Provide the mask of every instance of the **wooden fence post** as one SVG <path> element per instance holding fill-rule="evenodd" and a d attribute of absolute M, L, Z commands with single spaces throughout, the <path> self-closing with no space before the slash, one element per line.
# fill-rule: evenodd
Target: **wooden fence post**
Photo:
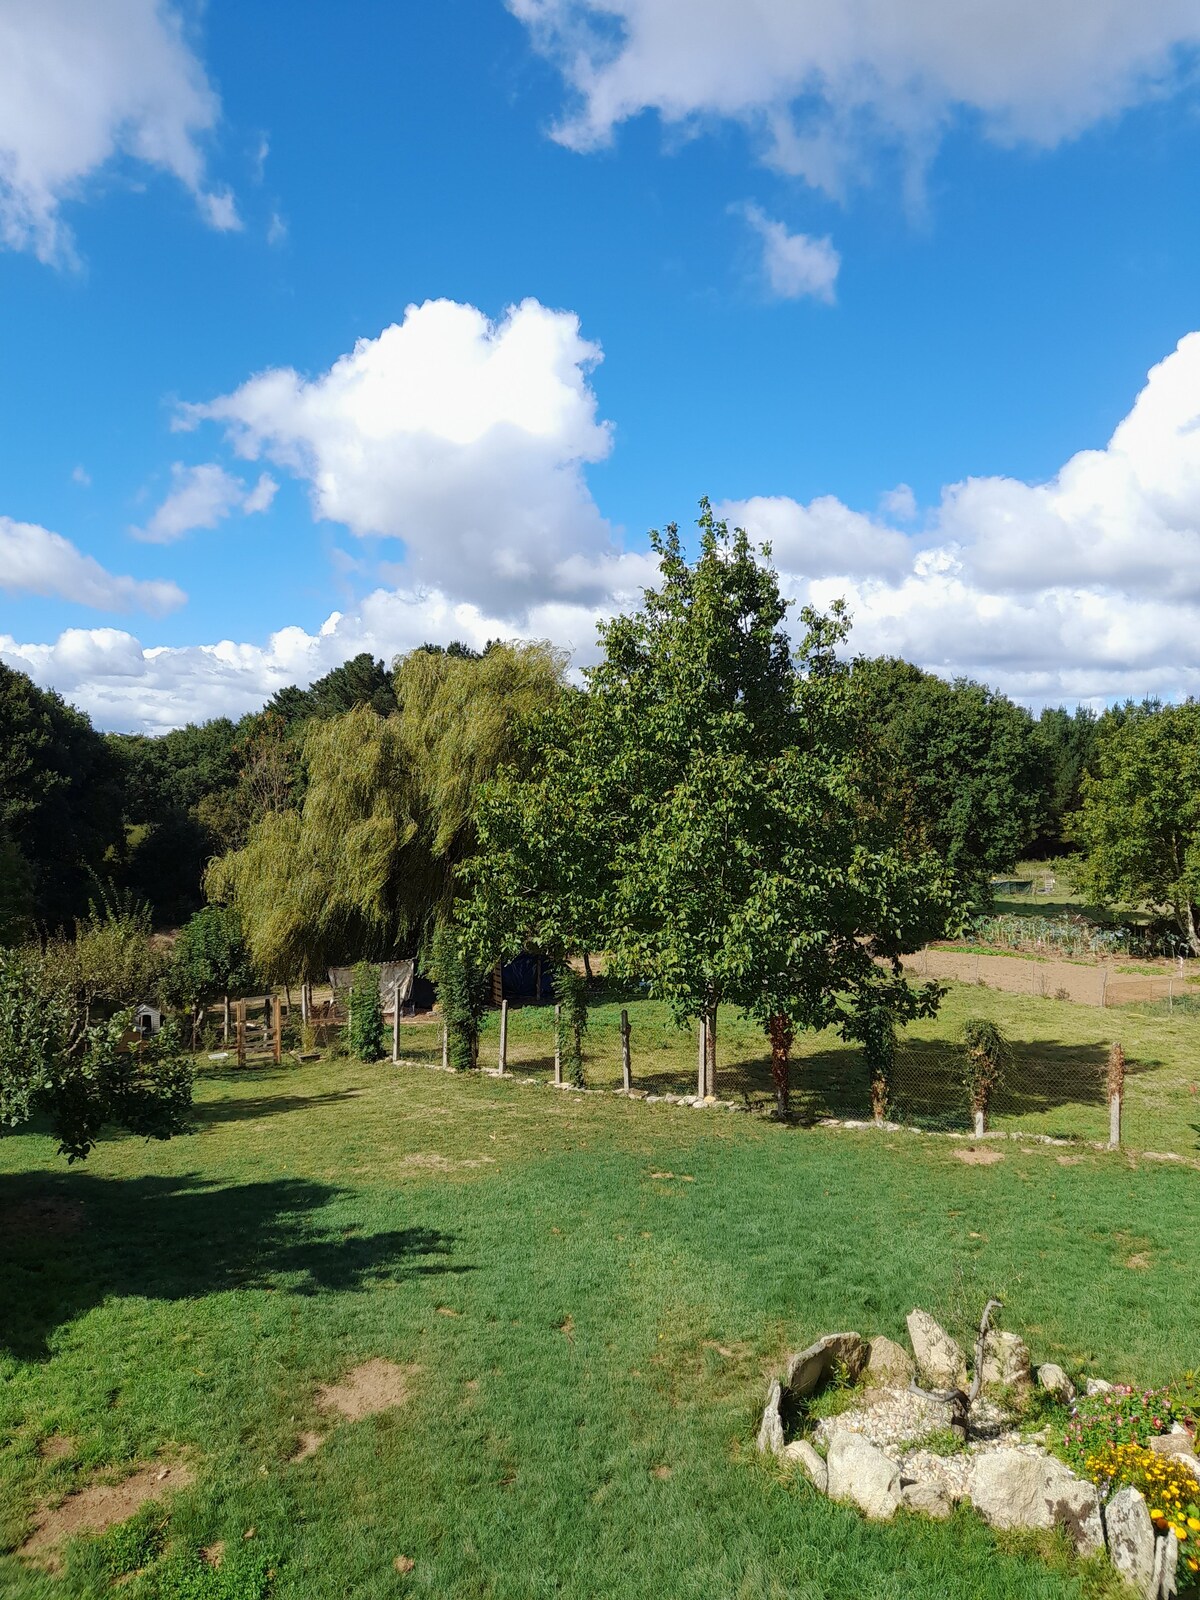
<path fill-rule="evenodd" d="M 444 1019 L 442 1030 L 442 1066 L 444 1070 L 448 1070 L 449 1066 L 448 1039 L 448 1024 Z"/>
<path fill-rule="evenodd" d="M 563 1082 L 562 1073 L 561 1031 L 561 1004 L 555 1004 L 554 1011 L 554 1085 L 561 1087 Z"/>
<path fill-rule="evenodd" d="M 630 1027 L 628 1011 L 623 1009 L 620 1014 L 621 1032 L 623 1088 L 627 1094 L 632 1086 Z"/>
<path fill-rule="evenodd" d="M 505 1073 L 507 1064 L 507 1041 L 508 1007 L 509 1003 L 506 999 L 502 999 L 500 1005 L 499 1051 L 498 1060 L 498 1070 L 501 1076 Z"/>
<path fill-rule="evenodd" d="M 399 991 L 400 987 L 399 979 L 396 979 L 393 986 L 393 1029 L 392 1052 L 392 1063 L 397 1064 L 399 1057 L 400 1006 Z"/>
<path fill-rule="evenodd" d="M 702 1012 L 699 1019 L 698 1042 L 698 1056 L 697 1097 L 704 1098 L 706 1085 L 707 1055 L 707 1026 L 705 1014 Z"/>
<path fill-rule="evenodd" d="M 1105 1009 L 1107 1005 L 1106 995 L 1109 977 L 1109 970 L 1106 965 L 1102 970 L 1101 992 L 1100 999 L 1100 1007 Z"/>
<path fill-rule="evenodd" d="M 277 997 L 274 1005 L 273 1014 L 273 1033 L 272 1044 L 274 1064 L 280 1065 L 282 1060 L 282 1006 Z"/>
<path fill-rule="evenodd" d="M 1110 1049 L 1106 1085 L 1109 1103 L 1109 1148 L 1118 1148 L 1121 1143 L 1123 1099 L 1123 1091 L 1125 1076 L 1125 1056 L 1121 1044 L 1114 1042 Z"/>
<path fill-rule="evenodd" d="M 239 1068 L 244 1068 L 246 1064 L 246 999 L 241 999 L 237 1002 L 236 1017 L 236 1040 L 237 1064 Z"/>

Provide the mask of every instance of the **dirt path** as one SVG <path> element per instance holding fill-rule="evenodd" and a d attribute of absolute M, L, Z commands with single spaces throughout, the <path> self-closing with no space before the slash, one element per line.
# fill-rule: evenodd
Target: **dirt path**
<path fill-rule="evenodd" d="M 1086 964 L 1015 955 L 985 955 L 934 946 L 905 959 L 905 971 L 912 976 L 925 976 L 976 984 L 1006 992 L 1069 1000 L 1080 1005 L 1116 1006 L 1139 1001 L 1152 1001 L 1195 992 L 1171 967 L 1155 967 L 1142 974 L 1126 973 L 1107 963 Z"/>

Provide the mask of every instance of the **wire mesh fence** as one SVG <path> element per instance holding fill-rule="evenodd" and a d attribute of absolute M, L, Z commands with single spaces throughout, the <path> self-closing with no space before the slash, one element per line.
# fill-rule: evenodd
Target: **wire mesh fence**
<path fill-rule="evenodd" d="M 1041 1042 L 1013 1045 L 1012 1058 L 987 1110 L 987 1127 L 998 1130 L 1103 1141 L 1109 1134 L 1105 1047 Z M 901 1038 L 889 1087 L 887 1120 L 934 1131 L 973 1132 L 976 1123 L 969 1093 L 965 1046 L 949 1039 Z M 802 1123 L 826 1118 L 868 1120 L 872 1114 L 870 1074 L 862 1052 L 830 1036 L 805 1036 L 795 1042 L 790 1069 L 790 1111 Z M 698 1090 L 698 1030 L 677 1027 L 655 1007 L 629 1007 L 632 1085 L 637 1092 L 695 1097 Z M 718 1024 L 717 1098 L 762 1108 L 775 1101 L 769 1047 L 761 1030 L 724 1010 Z M 551 1082 L 555 1074 L 556 1021 L 552 1004 L 509 1006 L 504 1024 L 505 1070 Z M 611 1005 L 595 1009 L 582 1040 L 582 1084 L 593 1089 L 619 1089 L 623 1081 L 623 1047 L 619 1014 Z M 444 1061 L 441 1020 L 436 1017 L 401 1022 L 399 1058 L 418 1064 L 441 1065 Z M 500 1067 L 501 1015 L 491 1010 L 484 1019 L 480 1040 L 479 1067 L 496 1071 Z M 572 1082 L 570 1051 L 562 1053 L 562 1081 Z"/>

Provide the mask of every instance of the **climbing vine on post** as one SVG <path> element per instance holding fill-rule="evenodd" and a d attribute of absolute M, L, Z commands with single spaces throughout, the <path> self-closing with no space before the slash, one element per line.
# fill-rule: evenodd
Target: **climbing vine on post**
<path fill-rule="evenodd" d="M 477 1067 L 480 1031 L 489 991 L 487 973 L 464 955 L 457 930 L 450 923 L 440 923 L 434 933 L 429 964 L 447 1030 L 447 1051 L 449 1063 L 457 1070 L 468 1070 Z"/>
<path fill-rule="evenodd" d="M 361 962 L 354 968 L 350 998 L 349 1041 L 352 1053 L 361 1060 L 369 1062 L 379 1060 L 384 1055 L 384 1021 L 377 968 L 369 962 Z"/>
<path fill-rule="evenodd" d="M 991 1019 L 970 1019 L 964 1024 L 963 1037 L 967 1059 L 965 1082 L 974 1119 L 976 1136 L 981 1136 L 987 1129 L 987 1115 L 993 1095 L 1001 1083 L 1011 1060 L 1011 1051 L 1007 1038 Z"/>
<path fill-rule="evenodd" d="M 563 965 L 555 972 L 554 991 L 558 1007 L 559 1049 L 563 1065 L 576 1087 L 584 1087 L 583 1037 L 588 1027 L 588 1004 L 586 979 L 567 965 Z"/>

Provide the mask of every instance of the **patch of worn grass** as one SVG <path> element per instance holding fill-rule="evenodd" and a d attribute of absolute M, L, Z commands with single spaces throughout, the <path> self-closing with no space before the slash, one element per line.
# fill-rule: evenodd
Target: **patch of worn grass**
<path fill-rule="evenodd" d="M 1197 1174 L 1180 1166 L 1096 1154 L 1063 1169 L 1051 1149 L 1014 1147 L 996 1167 L 964 1167 L 944 1141 L 781 1127 L 756 1118 L 566 1093 L 487 1078 L 343 1061 L 202 1079 L 195 1135 L 161 1145 L 108 1137 L 85 1166 L 67 1170 L 35 1132 L 0 1141 L 0 1552 L 0 1591 L 16 1600 L 78 1600 L 107 1592 L 102 1540 L 78 1540 L 56 1580 L 14 1556 L 39 1507 L 114 1469 L 182 1454 L 196 1478 L 167 1501 L 164 1551 L 122 1591 L 139 1600 L 341 1600 L 417 1594 L 511 1600 L 721 1596 L 920 1600 L 956 1593 L 986 1600 L 1060 1600 L 1094 1591 L 1086 1570 L 998 1542 L 973 1516 L 872 1526 L 764 1464 L 752 1449 L 766 1381 L 788 1351 L 835 1327 L 903 1338 L 905 1313 L 920 1303 L 964 1337 L 993 1292 L 1035 1351 L 1075 1372 L 1157 1384 L 1198 1361 L 1192 1304 Z M 320 1409 L 320 1392 L 368 1361 L 390 1361 L 410 1375 L 403 1404 L 353 1422 Z M 6 1229 L 10 1212 L 52 1219 L 67 1206 L 71 1230 Z M 317 1452 L 292 1461 L 307 1432 L 326 1435 Z M 71 1454 L 42 1452 L 53 1436 L 75 1441 Z M 1150 1264 L 1127 1270 L 1130 1238 Z M 224 1543 L 219 1570 L 199 1554 Z"/>

